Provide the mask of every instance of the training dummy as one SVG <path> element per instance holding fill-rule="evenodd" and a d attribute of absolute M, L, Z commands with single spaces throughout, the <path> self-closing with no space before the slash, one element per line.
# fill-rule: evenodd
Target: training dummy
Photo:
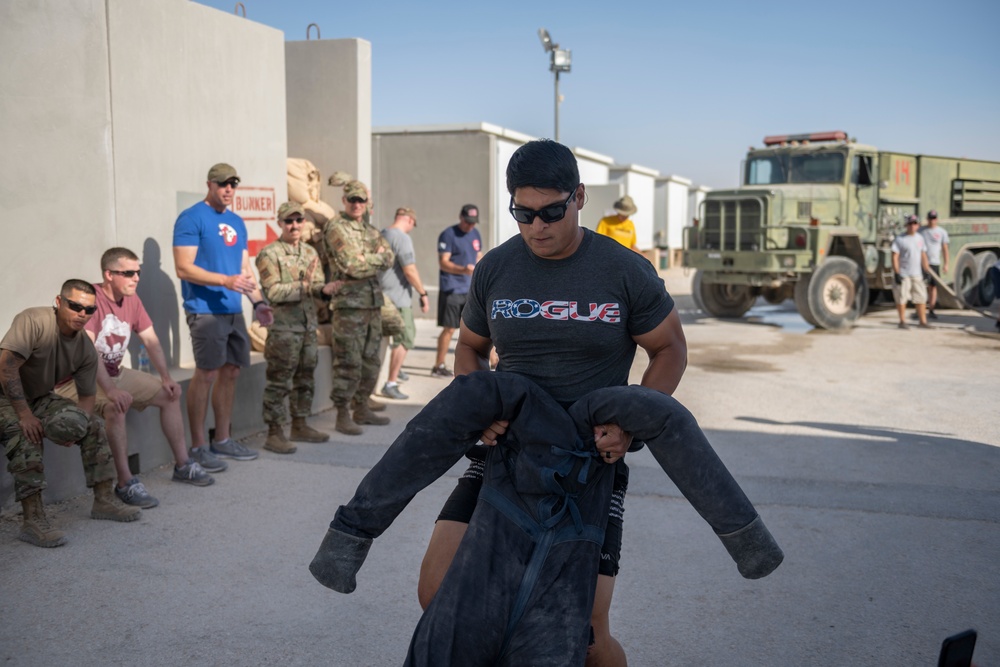
<path fill-rule="evenodd" d="M 478 372 L 457 378 L 433 399 L 411 422 L 362 481 L 351 501 L 339 509 L 309 569 L 322 585 L 349 594 L 374 538 L 382 534 L 416 494 L 444 474 L 474 445 L 485 427 L 499 419 L 511 421 L 505 438 L 488 452 L 483 491 L 467 532 L 444 581 L 413 634 L 406 665 L 581 665 L 585 658 L 599 554 L 610 501 L 612 468 L 601 463 L 593 444 L 592 425 L 614 423 L 646 443 L 660 465 L 721 540 L 745 578 L 761 578 L 775 569 L 784 557 L 752 505 L 709 444 L 693 416 L 671 396 L 639 386 L 604 388 L 588 393 L 566 411 L 529 380 L 508 372 Z"/>

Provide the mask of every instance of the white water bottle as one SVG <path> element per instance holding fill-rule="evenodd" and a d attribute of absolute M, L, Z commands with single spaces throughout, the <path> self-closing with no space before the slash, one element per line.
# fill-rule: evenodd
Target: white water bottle
<path fill-rule="evenodd" d="M 138 360 L 138 371 L 145 373 L 150 373 L 151 371 L 150 359 L 148 354 L 144 345 L 140 345 L 139 351 L 137 356 Z"/>

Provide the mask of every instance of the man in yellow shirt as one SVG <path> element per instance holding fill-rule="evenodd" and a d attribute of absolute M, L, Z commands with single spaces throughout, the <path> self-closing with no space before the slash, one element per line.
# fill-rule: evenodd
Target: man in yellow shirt
<path fill-rule="evenodd" d="M 602 218 L 597 227 L 597 233 L 611 238 L 638 253 L 637 238 L 634 223 L 629 217 L 638 210 L 630 195 L 625 195 L 616 201 L 613 206 L 616 214 Z"/>

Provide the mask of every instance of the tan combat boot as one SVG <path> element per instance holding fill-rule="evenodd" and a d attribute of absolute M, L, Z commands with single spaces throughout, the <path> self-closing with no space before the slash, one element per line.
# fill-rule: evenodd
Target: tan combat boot
<path fill-rule="evenodd" d="M 56 529 L 50 524 L 45 516 L 42 499 L 42 494 L 39 492 L 25 498 L 21 501 L 23 510 L 23 520 L 21 533 L 17 536 L 21 540 L 37 546 L 49 548 L 64 545 L 67 540 L 65 533 Z"/>
<path fill-rule="evenodd" d="M 314 429 L 307 425 L 305 417 L 293 417 L 290 435 L 291 440 L 307 442 L 315 442 L 317 443 L 329 441 L 329 435 Z"/>
<path fill-rule="evenodd" d="M 264 448 L 270 451 L 281 454 L 290 454 L 296 451 L 297 447 L 289 442 L 285 437 L 282 428 L 280 424 L 269 424 L 269 432 L 265 443 Z"/>
<path fill-rule="evenodd" d="M 96 483 L 93 489 L 94 493 L 94 500 L 91 513 L 93 519 L 109 520 L 123 522 L 130 522 L 139 519 L 141 515 L 141 508 L 123 504 L 115 495 L 112 490 L 115 483 L 111 480 Z"/>
<path fill-rule="evenodd" d="M 367 400 L 367 407 L 373 412 L 381 412 L 386 410 L 386 404 L 377 401 L 370 396 L 369 396 Z"/>
<path fill-rule="evenodd" d="M 387 417 L 376 415 L 370 408 L 367 402 L 355 403 L 353 406 L 353 421 L 359 424 L 386 425 L 390 423 L 390 419 Z"/>
<path fill-rule="evenodd" d="M 352 419 L 350 409 L 346 406 L 339 406 L 338 411 L 337 418 L 335 427 L 338 432 L 349 435 L 359 435 L 363 433 L 363 429 Z"/>

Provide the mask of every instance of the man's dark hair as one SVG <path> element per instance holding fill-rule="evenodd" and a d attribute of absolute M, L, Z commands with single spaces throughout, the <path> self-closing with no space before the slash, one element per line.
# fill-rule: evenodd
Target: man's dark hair
<path fill-rule="evenodd" d="M 74 289 L 91 295 L 96 295 L 96 291 L 92 284 L 84 280 L 76 279 L 69 279 L 63 283 L 60 293 L 63 298 L 68 298 Z"/>
<path fill-rule="evenodd" d="M 101 268 L 102 272 L 110 270 L 122 259 L 138 261 L 139 257 L 132 251 L 123 247 L 113 247 L 104 252 L 101 259 Z"/>
<path fill-rule="evenodd" d="M 549 139 L 541 139 L 526 143 L 516 150 L 508 164 L 506 172 L 506 183 L 509 194 L 513 195 L 517 188 L 528 186 L 538 188 L 552 189 L 562 192 L 570 192 L 580 184 L 580 177 L 576 158 L 568 147 Z"/>

